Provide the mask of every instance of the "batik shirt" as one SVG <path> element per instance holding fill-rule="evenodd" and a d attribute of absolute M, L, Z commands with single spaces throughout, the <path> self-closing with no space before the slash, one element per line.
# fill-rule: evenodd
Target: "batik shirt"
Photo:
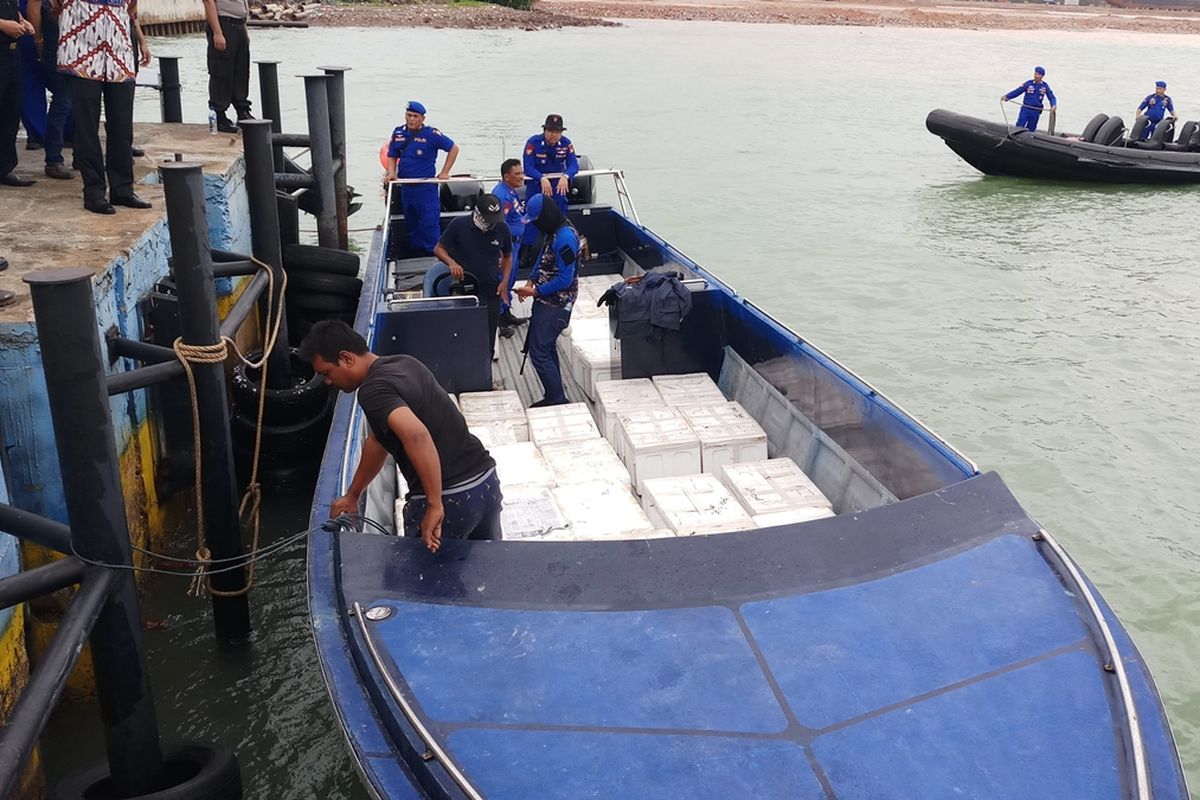
<path fill-rule="evenodd" d="M 130 14 L 136 7 L 136 0 L 64 0 L 59 21 L 60 32 L 57 55 L 58 71 L 93 80 L 107 82 L 128 82 L 136 79 L 135 56 L 130 35 Z"/>

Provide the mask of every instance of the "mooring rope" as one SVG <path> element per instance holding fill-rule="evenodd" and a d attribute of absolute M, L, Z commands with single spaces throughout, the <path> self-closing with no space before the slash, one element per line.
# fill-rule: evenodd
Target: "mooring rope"
<path fill-rule="evenodd" d="M 233 597 L 247 594 L 253 584 L 256 559 L 260 538 L 261 486 L 258 481 L 258 474 L 267 383 L 268 360 L 277 340 L 284 311 L 283 299 L 287 283 L 286 272 L 282 273 L 278 307 L 274 307 L 274 274 L 267 264 L 252 256 L 250 260 L 268 275 L 266 318 L 262 356 L 258 361 L 251 361 L 244 356 L 233 339 L 224 336 L 216 343 L 205 345 L 190 345 L 183 342 L 181 336 L 174 341 L 173 348 L 184 368 L 189 387 L 192 411 L 197 519 L 197 533 L 196 568 L 187 590 L 188 596 L 201 597 L 206 595 Z M 246 563 L 247 574 L 245 584 L 239 589 L 228 591 L 214 589 L 210 583 L 212 555 L 208 547 L 204 513 L 200 423 L 197 390 L 191 364 L 221 364 L 227 360 L 230 348 L 248 368 L 261 370 L 251 474 L 238 510 L 239 528 L 248 512 L 253 527 L 251 550 Z"/>

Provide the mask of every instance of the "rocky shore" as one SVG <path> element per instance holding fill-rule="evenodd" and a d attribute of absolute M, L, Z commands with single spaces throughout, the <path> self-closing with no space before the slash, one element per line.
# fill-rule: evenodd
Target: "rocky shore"
<path fill-rule="evenodd" d="M 936 4 L 931 0 L 858 0 L 850 3 L 837 0 L 713 0 L 703 3 L 688 3 L 666 0 L 537 0 L 529 12 L 488 4 L 435 2 L 375 3 L 340 3 L 320 5 L 309 17 L 310 24 L 323 26 L 410 27 L 541 30 L 574 27 L 618 25 L 619 19 L 651 19 L 805 25 L 886 26 L 990 30 L 1131 30 L 1146 33 L 1200 34 L 1200 14 L 1180 11 L 1163 11 L 1095 6 L 1071 7 L 999 2 Z"/>

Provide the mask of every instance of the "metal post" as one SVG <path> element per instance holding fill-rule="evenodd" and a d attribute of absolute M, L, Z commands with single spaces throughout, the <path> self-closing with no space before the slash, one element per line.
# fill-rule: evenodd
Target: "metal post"
<path fill-rule="evenodd" d="M 131 549 L 91 283 L 94 271 L 82 267 L 31 272 L 24 279 L 30 287 L 74 550 L 87 559 L 125 567 L 112 569 L 112 587 L 103 603 L 90 637 L 98 698 L 102 716 L 114 797 L 133 797 L 162 790 L 165 777 L 155 709 L 145 656 L 137 593 L 132 570 Z"/>
<path fill-rule="evenodd" d="M 330 79 L 327 75 L 304 75 L 312 168 L 312 173 L 317 181 L 317 194 L 320 206 L 317 215 L 318 241 L 320 246 L 335 248 L 339 246 L 337 211 L 334 189 L 333 162 L 327 84 Z"/>
<path fill-rule="evenodd" d="M 334 192 L 336 207 L 339 243 L 338 247 L 344 250 L 349 248 L 348 231 L 348 208 L 346 148 L 347 135 L 345 117 L 344 72 L 351 68 L 340 66 L 326 66 L 321 68 L 329 78 L 327 85 L 331 139 L 332 157 L 340 163 L 334 173 Z"/>
<path fill-rule="evenodd" d="M 246 186 L 249 204 L 253 256 L 268 265 L 274 279 L 271 306 L 274 312 L 278 312 L 283 301 L 282 289 L 283 273 L 282 250 L 271 147 L 271 122 L 267 120 L 248 120 L 241 123 L 246 173 Z M 290 352 L 286 315 L 280 317 L 279 334 L 270 353 L 267 368 L 267 380 L 270 388 L 285 389 L 292 387 Z"/>
<path fill-rule="evenodd" d="M 281 133 L 281 116 L 277 66 L 279 61 L 256 61 L 259 68 L 259 78 L 261 101 L 261 117 L 271 121 L 271 132 L 276 133 Z M 283 149 L 281 145 L 272 148 L 273 156 L 274 172 L 280 172 L 284 171 L 283 160 Z"/>
<path fill-rule="evenodd" d="M 183 123 L 181 97 L 181 88 L 179 70 L 179 57 L 173 56 L 158 56 L 160 81 L 160 95 L 162 122 L 167 123 Z"/>
<path fill-rule="evenodd" d="M 216 344 L 220 340 L 201 165 L 174 162 L 161 167 L 178 298 L 181 335 L 185 344 L 200 346 Z M 199 420 L 200 457 L 206 542 L 214 560 L 236 558 L 243 555 L 237 508 L 224 364 L 193 364 Z M 218 638 L 238 641 L 249 636 L 250 626 L 247 594 L 228 597 L 212 595 L 214 625 Z M 245 586 L 245 570 L 241 568 L 211 575 L 213 589 L 233 592 Z"/>

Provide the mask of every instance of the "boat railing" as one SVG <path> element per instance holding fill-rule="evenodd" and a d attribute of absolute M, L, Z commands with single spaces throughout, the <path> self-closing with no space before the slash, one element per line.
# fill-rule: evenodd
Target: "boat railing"
<path fill-rule="evenodd" d="M 468 183 L 492 183 L 501 181 L 501 176 L 489 175 L 456 175 L 448 178 L 398 178 L 387 182 L 387 201 L 384 221 L 385 229 L 392 209 L 392 193 L 396 187 L 408 185 Z M 574 177 L 591 177 L 612 176 L 619 207 L 622 214 L 641 226 L 641 222 L 626 183 L 623 169 L 591 169 L 578 171 Z M 554 179 L 565 177 L 565 173 L 547 173 L 543 177 Z"/>

